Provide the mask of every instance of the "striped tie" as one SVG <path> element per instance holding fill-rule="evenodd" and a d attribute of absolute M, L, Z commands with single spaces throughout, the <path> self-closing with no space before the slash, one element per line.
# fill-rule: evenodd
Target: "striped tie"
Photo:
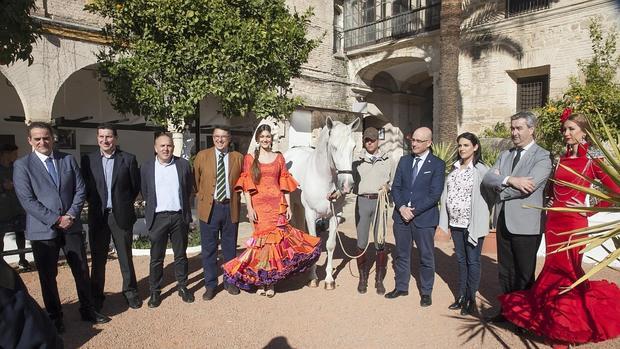
<path fill-rule="evenodd" d="M 222 201 L 226 199 L 226 182 L 225 173 L 224 158 L 225 154 L 221 153 L 220 152 L 217 165 L 216 184 L 216 201 Z"/>

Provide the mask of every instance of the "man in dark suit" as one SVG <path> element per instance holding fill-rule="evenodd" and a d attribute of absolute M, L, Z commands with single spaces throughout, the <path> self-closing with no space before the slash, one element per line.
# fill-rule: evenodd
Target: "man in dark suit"
<path fill-rule="evenodd" d="M 102 124 L 97 129 L 97 139 L 99 150 L 83 157 L 81 167 L 87 193 L 89 228 L 89 238 L 92 262 L 91 287 L 97 310 L 101 309 L 104 299 L 105 271 L 110 240 L 112 238 L 116 248 L 123 281 L 123 286 L 122 290 L 129 307 L 136 309 L 141 307 L 142 303 L 138 295 L 136 276 L 133 263 L 131 246 L 133 235 L 132 229 L 136 219 L 134 207 L 134 202 L 140 190 L 140 174 L 135 156 L 117 148 L 118 137 L 116 128 L 110 124 Z"/>
<path fill-rule="evenodd" d="M 200 223 L 203 270 L 204 268 L 205 291 L 203 295 L 203 300 L 210 300 L 214 297 L 217 284 L 217 249 L 220 238 L 224 263 L 236 257 L 236 252 L 238 228 L 240 205 L 240 193 L 232 190 L 242 171 L 243 161 L 243 155 L 235 151 L 229 151 L 229 146 L 231 139 L 230 131 L 221 126 L 215 128 L 213 132 L 214 147 L 199 152 L 194 162 L 195 172 L 195 181 L 197 186 L 198 212 Z M 224 282 L 224 287 L 232 296 L 240 293 L 239 289 L 234 285 Z M 222 171 L 221 176 L 217 177 L 218 171 Z M 216 179 L 220 178 L 221 184 Z"/>
<path fill-rule="evenodd" d="M 104 323 L 110 321 L 109 317 L 100 314 L 95 310 L 90 285 L 85 245 L 80 214 L 85 198 L 85 188 L 77 162 L 72 155 L 53 150 L 54 140 L 53 130 L 49 124 L 34 121 L 28 128 L 28 140 L 34 151 L 15 162 L 13 182 L 19 199 L 27 215 L 26 224 L 26 238 L 30 240 L 41 286 L 44 303 L 47 311 L 59 332 L 64 332 L 63 315 L 56 281 L 59 250 L 62 249 L 75 279 L 79 300 L 82 320 L 97 323 Z"/>
<path fill-rule="evenodd" d="M 395 277 L 396 285 L 395 289 L 384 296 L 390 299 L 408 295 L 408 291 L 410 276 L 410 262 L 412 241 L 414 241 L 419 251 L 420 259 L 420 287 L 421 297 L 420 306 L 425 307 L 432 305 L 431 295 L 434 281 L 434 233 L 439 220 L 438 202 L 442 194 L 445 176 L 445 163 L 431 153 L 430 148 L 432 144 L 432 131 L 428 128 L 422 127 L 415 130 L 411 138 L 412 154 L 403 156 L 399 161 L 392 187 L 392 194 L 395 207 L 393 215 L 394 224 L 393 228 L 396 246 L 395 253 Z"/>
<path fill-rule="evenodd" d="M 150 285 L 150 298 L 147 305 L 151 308 L 159 307 L 161 300 L 161 285 L 163 277 L 163 264 L 167 242 L 170 237 L 174 255 L 175 273 L 178 293 L 184 302 L 193 303 L 194 297 L 187 288 L 188 272 L 188 262 L 186 254 L 189 225 L 192 220 L 190 197 L 194 188 L 194 178 L 188 161 L 173 155 L 174 147 L 172 137 L 167 134 L 159 134 L 155 140 L 155 158 L 143 164 L 141 168 L 141 193 L 146 202 L 145 217 L 151 243 L 151 253 L 149 281 Z"/>

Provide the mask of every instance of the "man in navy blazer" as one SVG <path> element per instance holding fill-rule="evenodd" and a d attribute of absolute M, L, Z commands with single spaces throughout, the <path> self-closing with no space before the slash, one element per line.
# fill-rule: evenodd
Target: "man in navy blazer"
<path fill-rule="evenodd" d="M 438 204 L 443 190 L 445 175 L 445 163 L 431 153 L 430 148 L 432 144 L 432 131 L 426 127 L 422 127 L 415 130 L 411 138 L 412 154 L 403 156 L 399 161 L 392 186 L 392 194 L 395 207 L 393 215 L 394 224 L 393 229 L 396 247 L 395 252 L 395 277 L 396 285 L 395 289 L 384 296 L 389 299 L 408 295 L 409 282 L 411 271 L 410 264 L 412 241 L 414 241 L 419 250 L 420 260 L 420 280 L 421 306 L 426 307 L 432 304 L 431 296 L 434 282 L 434 233 L 439 221 L 439 215 Z"/>
<path fill-rule="evenodd" d="M 86 196 L 84 183 L 76 160 L 72 155 L 53 150 L 54 134 L 50 125 L 42 122 L 33 122 L 28 127 L 28 140 L 34 151 L 17 160 L 14 165 L 14 175 L 13 180 L 16 193 L 27 215 L 26 222 L 26 238 L 30 240 L 41 286 L 45 306 L 48 313 L 59 332 L 64 332 L 63 316 L 56 280 L 59 251 L 62 248 L 75 280 L 79 300 L 82 320 L 97 323 L 106 323 L 111 319 L 95 311 L 91 292 L 85 245 L 80 214 Z"/>
<path fill-rule="evenodd" d="M 188 262 L 186 252 L 188 241 L 189 224 L 193 221 L 190 204 L 190 197 L 194 188 L 194 178 L 188 161 L 173 155 L 174 147 L 172 136 L 162 133 L 155 138 L 155 147 L 156 157 L 144 163 L 141 168 L 141 190 L 143 198 L 146 202 L 145 211 L 145 218 L 151 244 L 150 273 L 149 272 L 150 298 L 147 305 L 151 308 L 159 307 L 161 300 L 161 289 L 163 277 L 163 265 L 167 243 L 170 238 L 174 255 L 175 273 L 178 294 L 184 302 L 191 304 L 194 300 L 194 295 L 187 289 L 188 273 Z"/>

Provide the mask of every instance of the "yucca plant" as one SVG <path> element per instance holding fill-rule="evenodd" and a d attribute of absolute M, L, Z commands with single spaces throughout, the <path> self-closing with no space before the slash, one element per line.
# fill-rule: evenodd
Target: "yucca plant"
<path fill-rule="evenodd" d="M 442 160 L 446 163 L 446 174 L 452 169 L 451 164 L 452 161 L 455 161 L 456 149 L 453 143 L 449 142 L 436 142 L 438 143 L 433 143 L 432 148 L 433 154 Z"/>
<path fill-rule="evenodd" d="M 568 292 L 606 267 L 620 257 L 620 220 L 614 220 L 605 223 L 565 232 L 561 235 L 571 235 L 571 239 L 565 242 L 552 245 L 549 247 L 558 247 L 551 253 L 555 253 L 574 248 L 584 248 L 579 252 L 584 254 L 601 245 L 608 253 L 607 257 L 600 261 L 590 270 L 561 293 Z M 591 197 L 611 203 L 610 207 L 578 207 L 544 208 L 545 210 L 552 211 L 585 213 L 620 212 L 620 194 L 600 182 L 592 180 L 561 164 L 563 168 L 587 182 L 591 186 L 581 186 L 573 183 L 555 179 L 555 182 L 585 193 Z M 588 132 L 593 145 L 603 152 L 603 159 L 599 163 L 600 167 L 616 185 L 620 186 L 620 133 L 614 129 L 614 135 L 599 114 L 599 120 L 603 126 L 603 134 L 598 134 L 594 132 Z M 602 245 L 609 240 L 613 240 L 615 247 L 614 251 L 607 249 Z"/>

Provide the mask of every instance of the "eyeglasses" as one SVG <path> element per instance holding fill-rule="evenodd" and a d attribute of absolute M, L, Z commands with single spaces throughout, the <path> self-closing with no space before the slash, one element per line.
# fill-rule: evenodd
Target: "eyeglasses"
<path fill-rule="evenodd" d="M 428 140 L 424 140 L 411 138 L 412 139 L 410 139 L 412 143 L 421 143 L 428 142 Z"/>
<path fill-rule="evenodd" d="M 226 139 L 230 137 L 228 135 L 220 136 L 215 136 L 214 134 L 213 138 L 216 139 Z"/>
<path fill-rule="evenodd" d="M 364 141 L 366 143 L 372 143 L 378 140 L 374 140 L 370 138 L 365 138 Z"/>

